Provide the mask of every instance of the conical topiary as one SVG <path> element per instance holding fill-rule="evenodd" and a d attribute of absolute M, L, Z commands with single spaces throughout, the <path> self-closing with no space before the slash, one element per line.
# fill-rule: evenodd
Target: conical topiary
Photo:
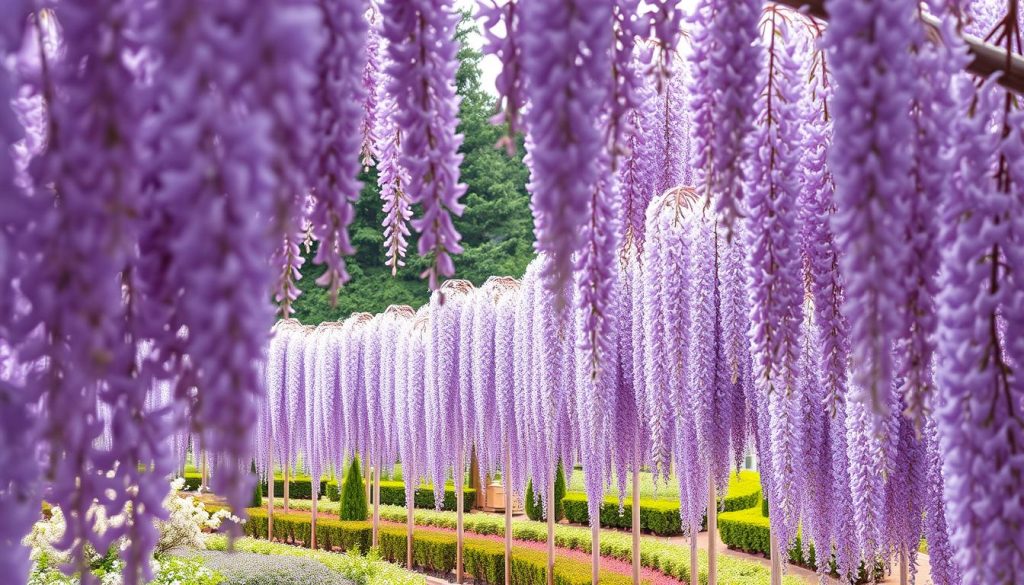
<path fill-rule="evenodd" d="M 364 485 L 358 461 L 354 458 L 345 477 L 341 495 L 340 520 L 366 520 L 368 516 L 368 509 Z"/>
<path fill-rule="evenodd" d="M 556 522 L 560 521 L 563 517 L 562 501 L 566 492 L 566 486 L 563 467 L 561 461 L 559 461 L 556 472 L 554 490 L 554 517 Z M 536 498 L 533 490 L 532 481 L 530 481 L 527 488 L 525 505 L 526 513 L 529 519 L 536 521 L 541 521 L 545 519 L 544 510 L 539 498 Z"/>
<path fill-rule="evenodd" d="M 250 506 L 250 507 L 257 508 L 262 507 L 262 493 L 263 487 L 256 469 L 255 461 L 252 461 L 251 468 L 251 472 L 253 476 L 255 485 Z"/>

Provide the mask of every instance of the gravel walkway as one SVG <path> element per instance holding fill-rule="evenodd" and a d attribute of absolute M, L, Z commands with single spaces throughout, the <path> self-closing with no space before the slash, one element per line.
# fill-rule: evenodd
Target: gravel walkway
<path fill-rule="evenodd" d="M 235 551 L 231 553 L 222 551 L 200 550 L 181 550 L 170 553 L 182 556 L 197 556 L 202 558 L 206 566 L 224 575 L 226 579 L 225 585 L 353 585 L 352 582 L 314 560 L 295 557 L 270 555 Z"/>

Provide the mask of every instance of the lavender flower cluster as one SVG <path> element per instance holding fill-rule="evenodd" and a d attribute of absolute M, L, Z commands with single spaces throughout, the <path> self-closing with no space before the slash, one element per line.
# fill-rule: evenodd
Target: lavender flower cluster
<path fill-rule="evenodd" d="M 100 550 L 122 538 L 125 583 L 146 581 L 169 475 L 192 442 L 210 455 L 214 489 L 238 510 L 248 499 L 252 458 L 263 476 L 300 461 L 317 477 L 357 455 L 382 470 L 402 461 L 409 493 L 424 478 L 441 491 L 450 474 L 460 489 L 473 451 L 483 476 L 501 472 L 514 494 L 553 481 L 557 465 L 581 464 L 593 519 L 614 476 L 622 499 L 626 477 L 647 465 L 661 481 L 677 470 L 683 526 L 695 535 L 711 499 L 725 495 L 729 470 L 749 448 L 757 451 L 773 534 L 783 548 L 802 536 L 847 584 L 865 567 L 902 555 L 914 569 L 918 538 L 928 535 L 937 585 L 1007 584 L 1024 575 L 1024 335 L 1024 120 L 1011 89 L 963 73 L 970 60 L 960 31 L 992 32 L 1011 64 L 1020 47 L 1021 14 L 994 2 L 825 0 L 831 24 L 761 0 L 699 0 L 686 19 L 679 0 L 488 0 L 480 4 L 488 51 L 504 65 L 497 82 L 504 147 L 512 147 L 524 131 L 538 255 L 520 279 L 450 280 L 461 242 L 451 217 L 461 215 L 457 15 L 453 0 L 92 1 L 8 2 L 0 28 L 0 473 L 1 543 L 17 543 L 31 525 L 43 497 L 64 510 L 69 571 L 83 568 L 86 548 Z M 386 264 L 397 273 L 414 229 L 432 297 L 424 308 L 397 307 L 310 327 L 290 319 L 303 259 L 299 245 L 313 236 L 332 298 L 348 278 L 344 264 L 361 169 L 375 164 L 382 199 Z M 23 546 L 1 547 L 0 570 L 18 580 L 30 563 Z M 134 522 L 102 531 L 90 512 L 98 505 L 111 517 L 131 508 Z M 939 20 L 930 32 L 921 22 L 925 9 Z"/>

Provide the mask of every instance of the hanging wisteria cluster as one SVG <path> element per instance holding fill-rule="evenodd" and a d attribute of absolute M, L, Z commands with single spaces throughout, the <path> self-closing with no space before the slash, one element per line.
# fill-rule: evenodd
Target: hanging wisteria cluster
<path fill-rule="evenodd" d="M 697 0 L 480 0 L 486 52 L 500 60 L 498 115 L 510 151 L 524 132 L 538 255 L 521 279 L 451 280 L 461 242 L 452 217 L 462 213 L 456 85 L 458 16 L 453 0 L 166 0 L 11 0 L 0 24 L 0 444 L 0 573 L 19 581 L 31 562 L 21 543 L 45 499 L 64 510 L 71 572 L 84 568 L 86 544 L 101 549 L 125 535 L 125 583 L 146 580 L 167 482 L 191 445 L 210 454 L 212 487 L 238 510 L 248 501 L 252 460 L 263 475 L 298 462 L 318 477 L 357 455 L 379 470 L 402 462 L 409 499 L 418 479 L 460 487 L 474 453 L 482 474 L 501 473 L 515 494 L 553 481 L 557 465 L 582 465 L 592 519 L 614 478 L 621 499 L 628 475 L 645 466 L 661 481 L 678 474 L 683 527 L 693 535 L 747 448 L 756 450 L 773 534 L 782 550 L 800 540 L 845 582 L 900 555 L 913 565 L 921 534 L 928 538 L 937 585 L 1013 585 L 1024 575 L 1024 113 L 1020 107 L 1022 14 L 1015 0 Z M 414 230 L 432 297 L 419 311 L 403 305 L 312 327 L 290 319 L 303 260 L 300 245 L 312 237 L 332 299 L 349 278 L 345 265 L 361 170 L 374 165 L 380 186 L 386 265 L 398 272 Z M 89 510 L 98 503 L 110 516 L 131 510 L 132 521 L 103 533 Z"/>

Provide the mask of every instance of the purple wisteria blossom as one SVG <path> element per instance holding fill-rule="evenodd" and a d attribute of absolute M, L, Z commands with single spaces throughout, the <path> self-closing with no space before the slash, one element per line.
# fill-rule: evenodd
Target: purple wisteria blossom
<path fill-rule="evenodd" d="M 799 67 L 794 56 L 794 44 L 787 21 L 776 11 L 771 11 L 765 24 L 768 66 L 761 80 L 757 125 L 749 145 L 753 155 L 748 188 L 746 225 L 751 314 L 751 349 L 754 361 L 755 391 L 764 394 L 770 413 L 770 439 L 775 490 L 770 499 L 772 507 L 771 521 L 780 546 L 787 547 L 796 537 L 800 500 L 799 482 L 794 480 L 798 473 L 802 433 L 799 362 L 803 295 L 797 216 L 797 198 L 801 186 L 797 163 L 801 155 L 799 135 L 800 110 L 796 83 L 799 78 Z"/>
<path fill-rule="evenodd" d="M 390 62 L 386 70 L 392 79 L 387 88 L 397 102 L 396 123 L 403 130 L 401 166 L 410 174 L 407 192 L 411 203 L 422 204 L 422 216 L 412 222 L 419 234 L 418 249 L 421 256 L 429 257 L 429 266 L 421 276 L 427 278 L 431 291 L 439 289 L 440 279 L 455 274 L 451 255 L 461 253 L 460 236 L 452 224 L 451 214 L 461 215 L 463 207 L 459 201 L 466 187 L 459 182 L 459 167 L 463 156 L 457 152 L 463 138 L 456 131 L 459 98 L 454 94 L 458 44 L 454 38 L 457 19 L 452 0 L 388 0 L 380 6 L 383 21 L 381 35 L 386 40 Z"/>
<path fill-rule="evenodd" d="M 850 323 L 852 380 L 850 400 L 870 404 L 876 434 L 888 419 L 894 369 L 892 347 L 900 333 L 901 315 L 900 304 L 906 297 L 906 282 L 891 276 L 903 273 L 908 252 L 904 242 L 908 226 L 906 202 L 914 192 L 911 150 L 902 146 L 914 143 L 914 128 L 910 113 L 914 86 L 904 81 L 914 77 L 913 39 L 920 37 L 915 4 L 908 2 L 830 0 L 825 4 L 830 13 L 845 15 L 830 25 L 825 36 L 836 87 L 831 110 L 834 114 L 834 132 L 829 161 L 835 183 L 836 212 L 832 218 L 832 225 L 841 253 L 840 264 L 844 279 L 844 312 Z"/>
<path fill-rule="evenodd" d="M 691 158 L 693 167 L 699 171 L 697 182 L 707 197 L 717 199 L 716 208 L 729 231 L 742 213 L 741 206 L 745 188 L 742 165 L 748 154 L 747 138 L 753 130 L 759 70 L 763 61 L 758 26 L 763 0 L 700 0 L 690 17 L 692 26 L 691 83 L 691 109 L 694 113 L 693 127 L 694 151 Z"/>
<path fill-rule="evenodd" d="M 529 144 L 531 178 L 529 186 L 532 198 L 537 251 L 548 255 L 543 278 L 555 296 L 559 311 L 568 301 L 563 292 L 573 273 L 573 256 L 586 245 L 583 227 L 589 220 L 588 205 L 602 173 L 603 129 L 601 118 L 611 83 L 611 46 L 613 36 L 607 27 L 612 18 L 613 0 L 558 0 L 552 3 L 523 2 L 521 8 L 521 27 L 518 37 L 521 44 L 523 81 L 530 106 L 525 116 L 530 136 Z"/>
<path fill-rule="evenodd" d="M 373 124 L 359 103 L 368 100 L 364 80 L 368 52 L 367 25 L 363 15 L 368 5 L 367 0 L 318 0 L 324 26 L 326 40 L 317 60 L 317 81 L 314 94 L 316 116 L 311 181 L 313 204 L 310 220 L 313 235 L 318 241 L 314 263 L 326 265 L 326 270 L 316 283 L 328 287 L 332 304 L 336 302 L 339 290 L 350 278 L 345 267 L 344 256 L 354 253 L 347 229 L 356 214 L 351 202 L 358 201 L 362 185 L 359 180 L 360 126 Z"/>
<path fill-rule="evenodd" d="M 953 120 L 953 141 L 958 171 L 943 193 L 940 237 L 942 252 L 938 314 L 936 423 L 945 479 L 946 520 L 963 584 L 1008 583 L 1024 571 L 1024 553 L 1019 546 L 1024 494 L 1019 488 L 1024 478 L 1024 378 L 1011 364 L 1019 364 L 1024 357 L 1019 339 L 1012 331 L 1022 323 L 1024 290 L 1019 275 L 1024 269 L 1018 249 L 1021 245 L 1020 202 L 1013 194 L 1024 181 L 1019 117 L 1004 117 L 1002 91 L 995 91 L 991 80 L 977 92 L 969 79 L 958 78 L 954 84 L 961 107 L 971 104 L 971 110 Z"/>
<path fill-rule="evenodd" d="M 522 48 L 520 38 L 522 15 L 521 0 L 478 0 L 478 17 L 482 19 L 483 31 L 486 41 L 483 48 L 484 55 L 494 55 L 500 60 L 502 67 L 495 80 L 495 88 L 498 94 L 499 112 L 492 121 L 497 124 L 504 124 L 507 130 L 497 144 L 502 147 L 511 155 L 515 153 L 517 134 L 520 130 L 522 113 L 526 100 L 522 67 Z"/>

